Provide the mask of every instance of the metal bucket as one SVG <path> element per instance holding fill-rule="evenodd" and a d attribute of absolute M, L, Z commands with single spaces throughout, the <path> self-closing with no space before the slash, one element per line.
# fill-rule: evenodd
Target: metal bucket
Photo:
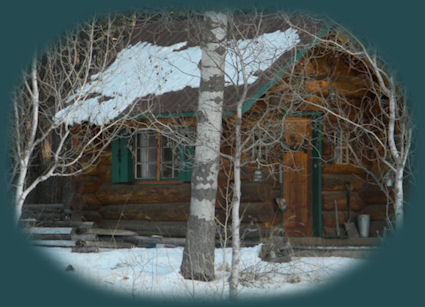
<path fill-rule="evenodd" d="M 369 237 L 370 221 L 370 215 L 364 214 L 362 215 L 358 215 L 357 220 L 360 237 Z"/>

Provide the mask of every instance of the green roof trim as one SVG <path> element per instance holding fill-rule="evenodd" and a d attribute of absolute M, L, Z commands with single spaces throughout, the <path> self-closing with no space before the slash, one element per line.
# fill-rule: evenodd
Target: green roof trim
<path fill-rule="evenodd" d="M 295 57 L 295 60 L 293 59 L 284 65 L 280 71 L 276 75 L 273 79 L 269 81 L 263 86 L 250 98 L 243 104 L 242 109 L 242 113 L 246 113 L 259 99 L 261 97 L 270 89 L 277 84 L 277 83 L 283 76 L 287 71 L 289 67 L 299 62 L 313 46 L 317 44 L 317 38 L 316 37 L 312 43 L 309 46 L 304 48 L 298 52 Z M 322 27 L 317 36 L 321 38 L 329 32 L 330 28 L 326 25 Z"/>

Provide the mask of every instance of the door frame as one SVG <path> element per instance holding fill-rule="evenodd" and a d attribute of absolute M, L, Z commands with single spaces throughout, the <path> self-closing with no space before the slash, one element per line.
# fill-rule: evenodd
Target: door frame
<path fill-rule="evenodd" d="M 322 153 L 322 117 L 323 113 L 318 111 L 299 111 L 297 112 L 289 112 L 285 115 L 288 117 L 293 117 L 297 116 L 302 117 L 310 117 L 312 121 L 312 192 L 313 227 L 313 237 L 322 237 L 322 161 L 321 157 Z M 280 185 L 281 197 L 284 197 L 284 170 L 281 165 L 281 172 Z M 283 216 L 282 218 L 282 224 L 283 222 Z"/>

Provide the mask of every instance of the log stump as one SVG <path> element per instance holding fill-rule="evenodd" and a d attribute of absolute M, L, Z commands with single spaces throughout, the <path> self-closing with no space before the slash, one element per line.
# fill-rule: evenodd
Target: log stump
<path fill-rule="evenodd" d="M 274 228 L 271 232 L 269 237 L 264 243 L 261 249 L 260 257 L 263 261 L 272 262 L 282 263 L 286 262 L 290 262 L 291 260 L 292 249 L 287 236 L 285 230 L 280 228 Z"/>

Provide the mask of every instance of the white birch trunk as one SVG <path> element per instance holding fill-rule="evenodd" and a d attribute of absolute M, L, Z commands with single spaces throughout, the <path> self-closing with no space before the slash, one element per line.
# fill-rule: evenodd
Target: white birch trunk
<path fill-rule="evenodd" d="M 395 92 L 395 88 L 393 78 L 390 81 L 391 90 L 387 90 L 390 92 L 389 99 L 389 121 L 388 125 L 389 143 L 390 151 L 392 156 L 395 163 L 394 186 L 394 207 L 396 228 L 399 229 L 402 227 L 404 217 L 403 210 L 404 212 L 403 204 L 404 200 L 403 185 L 403 181 L 404 169 L 406 161 L 406 158 L 408 154 L 410 145 L 410 134 L 409 132 L 408 143 L 405 149 L 402 147 L 406 144 L 399 144 L 400 149 L 397 146 L 395 133 L 396 117 L 397 97 Z M 401 131 L 401 133 L 406 133 L 406 131 Z M 402 124 L 402 128 L 406 129 Z"/>
<path fill-rule="evenodd" d="M 241 135 L 242 111 L 242 104 L 240 101 L 237 106 L 235 134 L 236 139 L 235 150 L 234 173 L 234 183 L 232 207 L 232 263 L 230 284 L 229 291 L 230 298 L 236 299 L 238 292 L 240 265 L 240 216 L 239 212 L 240 210 L 241 188 Z"/>
<path fill-rule="evenodd" d="M 219 167 L 220 147 L 222 128 L 222 114 L 224 90 L 224 76 L 225 48 L 222 44 L 226 38 L 227 17 L 222 13 L 208 12 L 204 15 L 205 29 L 200 35 L 205 38 L 201 41 L 202 56 L 200 64 L 201 78 L 197 116 L 197 137 L 192 178 L 192 185 L 190 211 L 187 229 L 186 241 L 181 268 L 181 272 L 184 278 L 200 280 L 214 280 L 215 222 L 215 208 Z"/>
<path fill-rule="evenodd" d="M 403 201 L 404 196 L 403 187 L 403 174 L 404 172 L 402 167 L 398 168 L 395 175 L 394 186 L 394 203 L 395 221 L 397 229 L 399 229 L 402 227 L 404 218 Z"/>
<path fill-rule="evenodd" d="M 19 175 L 16 183 L 15 198 L 15 217 L 17 223 L 20 218 L 22 213 L 22 209 L 25 199 L 29 192 L 25 190 L 25 181 L 28 172 L 30 160 L 34 150 L 34 143 L 36 135 L 36 131 L 38 126 L 39 100 L 39 92 L 37 76 L 37 72 L 36 57 L 33 60 L 31 71 L 31 88 L 26 83 L 27 88 L 31 95 L 32 113 L 30 131 L 27 142 L 23 142 L 25 147 L 22 149 L 22 156 L 19 160 Z M 15 122 L 19 129 L 20 116 L 18 110 L 17 101 L 15 101 Z M 26 136 L 18 133 L 15 137 L 20 138 L 25 138 Z M 21 145 L 21 139 L 16 140 L 18 147 Z M 17 152 L 20 153 L 20 152 L 19 147 Z"/>

